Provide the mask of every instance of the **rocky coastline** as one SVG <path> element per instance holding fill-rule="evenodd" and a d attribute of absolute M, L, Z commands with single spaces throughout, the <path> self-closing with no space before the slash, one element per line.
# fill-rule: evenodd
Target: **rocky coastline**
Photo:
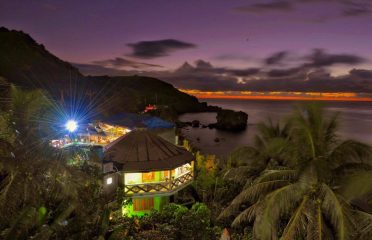
<path fill-rule="evenodd" d="M 180 121 L 176 121 L 176 126 L 179 128 L 189 127 L 198 128 L 203 128 L 216 129 L 220 130 L 237 132 L 245 130 L 247 126 L 248 118 L 248 114 L 244 112 L 225 109 L 218 109 L 220 110 L 216 111 L 217 114 L 215 123 L 205 124 L 201 124 L 199 120 L 196 120 L 184 122 Z"/>

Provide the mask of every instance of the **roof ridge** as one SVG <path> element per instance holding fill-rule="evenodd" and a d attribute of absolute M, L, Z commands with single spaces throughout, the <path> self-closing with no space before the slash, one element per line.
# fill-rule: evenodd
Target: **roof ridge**
<path fill-rule="evenodd" d="M 194 158 L 192 154 L 186 150 L 172 143 L 150 131 L 146 130 L 133 130 L 133 131 L 120 138 L 119 140 L 113 142 L 112 146 L 109 147 L 105 153 L 105 156 L 113 155 L 111 160 L 120 164 L 125 171 L 145 171 L 157 169 L 168 169 L 180 166 L 193 160 Z"/>

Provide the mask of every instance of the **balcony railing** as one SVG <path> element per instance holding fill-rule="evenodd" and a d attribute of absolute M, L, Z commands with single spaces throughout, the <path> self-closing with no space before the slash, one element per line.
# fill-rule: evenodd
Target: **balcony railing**
<path fill-rule="evenodd" d="M 125 195 L 129 196 L 136 195 L 144 195 L 159 194 L 163 194 L 172 193 L 177 191 L 189 184 L 193 179 L 193 172 L 191 171 L 168 181 L 155 183 L 145 183 L 135 184 L 125 185 L 124 189 L 125 193 Z"/>

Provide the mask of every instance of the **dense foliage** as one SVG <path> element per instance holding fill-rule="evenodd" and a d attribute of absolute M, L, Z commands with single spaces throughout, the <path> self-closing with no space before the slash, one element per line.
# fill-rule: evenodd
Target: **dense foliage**
<path fill-rule="evenodd" d="M 290 120 L 284 127 L 272 123 L 260 125 L 261 135 L 257 136 L 255 147 L 246 148 L 248 165 L 235 167 L 228 175 L 232 175 L 244 181 L 244 187 L 227 208 L 221 213 L 220 218 L 233 217 L 232 227 L 247 227 L 252 226 L 255 239 L 300 239 L 367 239 L 372 233 L 372 215 L 362 211 L 361 206 L 357 202 L 364 202 L 368 205 L 371 195 L 372 171 L 372 148 L 366 145 L 352 140 L 341 141 L 337 135 L 337 115 L 326 116 L 319 105 L 313 104 L 297 110 Z"/>
<path fill-rule="evenodd" d="M 217 227 L 213 227 L 211 221 L 211 212 L 205 204 L 199 203 L 194 204 L 190 209 L 183 206 L 171 203 L 165 206 L 162 210 L 158 211 L 155 210 L 141 218 L 134 217 L 130 218 L 121 216 L 117 217 L 111 222 L 108 237 L 111 240 L 127 239 L 158 240 L 184 239 L 193 240 L 203 240 L 216 239 L 219 235 L 221 230 Z"/>
<path fill-rule="evenodd" d="M 24 239 L 31 237 L 38 239 L 48 239 L 52 238 L 63 239 L 69 238 L 74 239 L 87 239 L 98 234 L 101 219 L 100 215 L 104 207 L 100 193 L 100 181 L 80 169 L 68 166 L 59 152 L 51 148 L 43 136 L 47 134 L 47 128 L 42 127 L 48 124 L 48 113 L 52 111 L 52 103 L 40 90 L 30 91 L 23 91 L 12 86 L 9 93 L 9 100 L 2 107 L 0 118 L 0 224 L 0 236 L 5 239 Z"/>
<path fill-rule="evenodd" d="M 355 141 L 340 139 L 337 135 L 337 115 L 327 116 L 319 105 L 309 105 L 296 111 L 290 119 L 282 124 L 269 121 L 258 126 L 260 131 L 253 146 L 246 146 L 233 152 L 227 164 L 208 156 L 196 154 L 196 178 L 193 184 L 178 194 L 178 198 L 185 197 L 187 205 L 169 204 L 159 211 L 153 211 L 143 217 L 125 217 L 120 210 L 121 197 L 116 204 L 108 205 L 102 193 L 100 167 L 97 155 L 78 152 L 82 149 L 65 152 L 50 147 L 48 141 L 56 130 L 50 126 L 61 108 L 41 90 L 25 91 L 11 86 L 5 93 L 0 109 L 0 239 L 152 239 L 156 240 L 185 239 L 219 239 L 224 227 L 228 227 L 233 239 L 367 239 L 372 233 L 371 199 L 372 187 L 371 147 Z M 194 204 L 190 204 L 189 199 L 193 199 Z"/>

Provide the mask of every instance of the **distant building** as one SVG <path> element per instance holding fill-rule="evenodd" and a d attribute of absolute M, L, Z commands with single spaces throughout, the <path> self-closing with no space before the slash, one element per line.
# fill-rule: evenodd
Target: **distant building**
<path fill-rule="evenodd" d="M 146 106 L 143 112 L 146 113 L 157 109 L 157 106 L 155 105 L 149 105 L 147 106 Z"/>
<path fill-rule="evenodd" d="M 51 143 L 52 147 L 63 148 L 74 146 L 72 145 L 92 146 L 96 145 L 103 146 L 109 143 L 131 131 L 129 127 L 106 124 L 101 122 L 94 122 L 96 123 L 83 124 L 79 126 L 76 132 L 64 135 L 57 139 L 52 140 Z"/>
<path fill-rule="evenodd" d="M 163 137 L 169 141 L 174 142 L 176 138 L 174 124 L 163 120 L 157 117 L 128 113 L 124 113 L 108 117 L 100 116 L 95 119 L 93 119 L 88 123 L 84 123 L 80 124 L 75 132 L 61 135 L 60 137 L 51 141 L 51 145 L 54 147 L 63 148 L 73 145 L 95 145 L 104 146 L 124 135 L 137 128 L 145 128 L 150 130 Z"/>

